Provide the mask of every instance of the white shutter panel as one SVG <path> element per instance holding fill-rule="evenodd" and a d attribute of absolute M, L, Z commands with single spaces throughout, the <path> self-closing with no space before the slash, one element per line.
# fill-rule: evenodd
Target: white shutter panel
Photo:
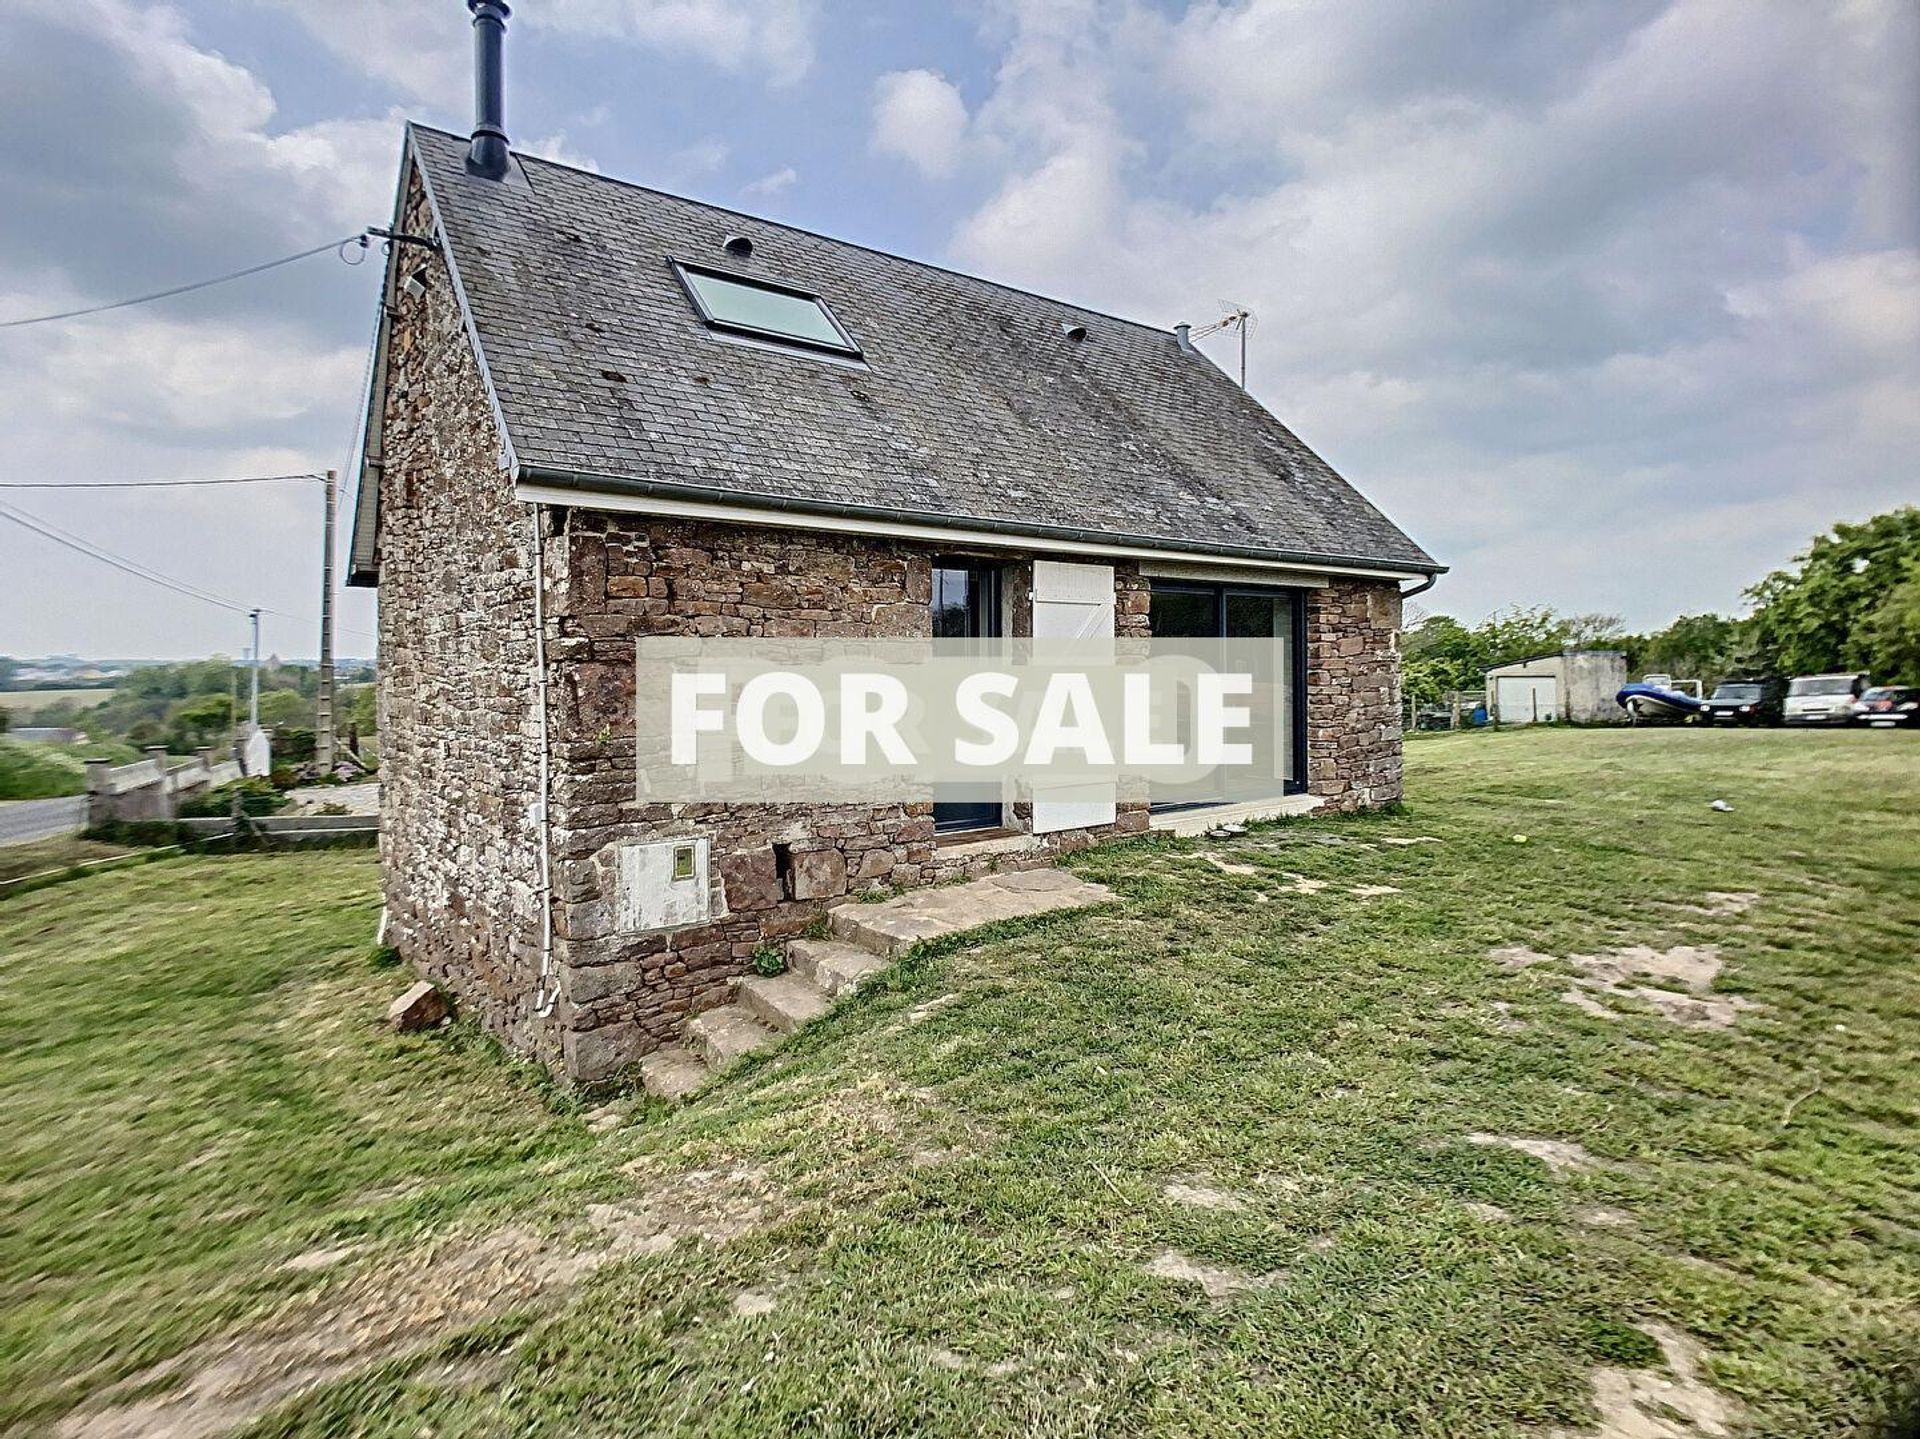
<path fill-rule="evenodd" d="M 1113 567 L 1105 565 L 1036 560 L 1033 569 L 1033 634 L 1036 639 L 1112 638 L 1115 633 L 1115 595 Z"/>
<path fill-rule="evenodd" d="M 1036 559 L 1032 586 L 1033 634 L 1036 639 L 1112 639 L 1115 634 L 1115 590 L 1113 566 Z M 1078 784 L 1035 790 L 1032 807 L 1032 827 L 1035 834 L 1112 824 L 1117 813 L 1114 787 L 1110 784 Z"/>

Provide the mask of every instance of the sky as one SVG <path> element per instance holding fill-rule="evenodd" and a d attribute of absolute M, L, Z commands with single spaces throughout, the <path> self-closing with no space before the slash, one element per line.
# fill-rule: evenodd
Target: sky
<path fill-rule="evenodd" d="M 1472 619 L 1511 604 L 1618 614 L 1643 629 L 1688 612 L 1737 610 L 1741 590 L 1831 524 L 1920 499 L 1920 7 L 1907 0 L 1345 0 L 959 0 L 947 5 L 817 0 L 522 0 L 507 32 L 508 127 L 517 148 L 1170 327 L 1250 308 L 1250 389 L 1451 570 L 1421 604 Z M 403 119 L 470 128 L 470 33 L 463 0 L 5 0 L 0 28 L 0 321 L 107 302 L 318 246 L 390 220 Z M 377 249 L 355 268 L 333 252 L 211 290 L 71 322 L 0 329 L 0 485 L 348 471 L 379 286 Z M 265 608 L 265 650 L 296 658 L 316 652 L 321 494 L 312 482 L 144 490 L 0 488 L 0 503 L 228 603 L 172 593 L 0 519 L 0 653 L 176 658 L 243 650 L 247 607 Z M 374 596 L 354 589 L 340 596 L 340 654 L 370 654 Z M 1222 334 L 1202 343 L 1231 368 L 1235 341 Z"/>

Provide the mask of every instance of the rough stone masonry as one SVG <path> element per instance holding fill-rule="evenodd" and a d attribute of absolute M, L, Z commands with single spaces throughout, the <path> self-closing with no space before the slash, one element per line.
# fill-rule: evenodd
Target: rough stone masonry
<path fill-rule="evenodd" d="M 800 935 L 832 902 L 871 887 L 912 888 L 955 877 L 1047 863 L 1054 853 L 1145 830 L 1145 806 L 1123 803 L 1113 824 L 1040 836 L 1011 852 L 936 844 L 929 805 L 648 805 L 636 796 L 632 723 L 636 636 L 915 636 L 929 633 L 932 562 L 953 549 L 888 539 L 646 517 L 517 503 L 502 465 L 502 440 L 443 258 L 427 261 L 425 294 L 393 296 L 380 493 L 382 857 L 389 940 L 420 975 L 438 981 L 503 1041 L 579 1082 L 606 1078 L 676 1037 L 687 1015 L 724 1002 L 760 947 Z M 1337 809 L 1387 803 L 1401 794 L 1396 585 L 1341 579 L 1307 597 L 1309 790 Z M 610 845 L 685 836 L 709 841 L 711 922 L 664 932 L 619 932 Z M 1115 567 L 1117 630 L 1127 636 L 1147 634 L 1149 589 L 1136 565 Z M 1001 555 L 1009 632 L 1030 634 L 1032 557 Z M 541 890 L 541 679 L 544 683 L 551 895 Z M 403 217 L 411 234 L 431 228 L 418 180 L 411 181 Z M 1009 807 L 1010 828 L 1026 828 L 1025 806 Z"/>

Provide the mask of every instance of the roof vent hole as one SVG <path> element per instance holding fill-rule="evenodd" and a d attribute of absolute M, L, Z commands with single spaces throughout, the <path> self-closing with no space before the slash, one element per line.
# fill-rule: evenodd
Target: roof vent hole
<path fill-rule="evenodd" d="M 753 242 L 747 236 L 735 233 L 726 235 L 722 242 L 722 248 L 728 254 L 738 259 L 744 260 L 750 258 L 754 249 Z"/>
<path fill-rule="evenodd" d="M 1083 342 L 1088 337 L 1088 330 L 1084 325 L 1072 322 L 1062 322 L 1061 331 L 1066 338 L 1075 343 Z"/>

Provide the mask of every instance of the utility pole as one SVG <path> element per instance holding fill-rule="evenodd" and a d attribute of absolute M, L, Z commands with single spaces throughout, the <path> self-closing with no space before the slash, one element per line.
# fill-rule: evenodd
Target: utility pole
<path fill-rule="evenodd" d="M 335 724 L 335 686 L 333 645 L 334 561 L 337 472 L 330 468 L 325 474 L 321 617 L 317 708 L 315 737 L 317 765 L 322 776 L 332 775 L 336 761 Z"/>
<path fill-rule="evenodd" d="M 250 612 L 251 630 L 251 648 L 249 714 L 249 734 L 259 729 L 258 712 L 260 662 L 261 658 L 260 639 L 260 610 L 256 608 Z"/>

